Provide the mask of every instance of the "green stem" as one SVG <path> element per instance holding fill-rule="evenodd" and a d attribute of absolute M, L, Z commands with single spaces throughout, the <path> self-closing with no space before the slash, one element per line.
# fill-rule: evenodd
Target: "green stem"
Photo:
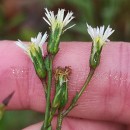
<path fill-rule="evenodd" d="M 57 125 L 56 130 L 61 130 L 62 123 L 63 121 L 63 117 L 62 110 L 59 110 L 57 120 Z"/>
<path fill-rule="evenodd" d="M 57 109 L 51 109 L 50 111 L 50 115 L 48 121 L 51 122 L 54 116 Z"/>
<path fill-rule="evenodd" d="M 46 100 L 47 98 L 47 85 L 45 81 L 43 79 L 42 83 L 44 90 Z"/>
<path fill-rule="evenodd" d="M 81 89 L 76 95 L 72 101 L 71 105 L 69 106 L 67 110 L 63 113 L 63 117 L 64 117 L 75 107 L 78 100 L 88 85 L 95 71 L 95 69 L 90 69 L 90 71 L 86 80 L 82 88 Z"/>
<path fill-rule="evenodd" d="M 50 113 L 51 102 L 50 101 L 51 90 L 52 76 L 52 67 L 53 59 L 50 55 L 49 57 L 50 63 L 50 67 L 48 71 L 48 75 L 47 73 L 48 78 L 46 79 L 48 79 L 47 86 L 47 92 L 46 105 L 45 115 L 44 124 L 41 129 L 42 130 L 51 130 L 51 122 L 48 121 Z"/>

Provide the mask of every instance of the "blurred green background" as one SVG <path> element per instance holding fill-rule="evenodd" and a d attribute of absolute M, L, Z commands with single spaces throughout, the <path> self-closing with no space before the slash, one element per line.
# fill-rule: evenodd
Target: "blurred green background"
<path fill-rule="evenodd" d="M 75 16 L 75 20 L 72 21 L 78 25 L 74 27 L 70 30 L 66 32 L 62 38 L 62 40 L 81 41 L 85 41 L 90 40 L 88 34 L 87 36 L 86 27 L 86 22 L 87 22 L 93 26 L 106 25 L 106 26 L 110 24 L 112 28 L 116 30 L 111 39 L 113 40 L 120 41 L 130 41 L 130 7 L 130 0 L 1 0 L 0 3 L 0 39 L 6 39 L 17 40 L 18 38 L 22 40 L 29 40 L 31 36 L 35 36 L 39 31 L 44 32 L 47 30 L 47 25 L 42 18 L 44 15 L 44 8 L 46 7 L 55 11 L 59 8 L 64 8 L 67 10 L 71 10 L 73 11 Z"/>
<path fill-rule="evenodd" d="M 62 38 L 63 41 L 86 41 L 90 40 L 86 30 L 86 22 L 93 26 L 108 25 L 110 24 L 112 28 L 116 30 L 111 38 L 111 40 L 118 41 L 130 41 L 130 0 L 1 0 L 0 3 L 0 40 L 6 39 L 11 40 L 16 40 L 18 39 L 25 40 L 29 41 L 31 36 L 35 36 L 38 32 L 44 32 L 48 30 L 47 25 L 42 18 L 44 15 L 44 8 L 47 7 L 47 8 L 52 10 L 57 11 L 58 8 L 64 8 L 67 10 L 71 10 L 74 12 L 75 18 L 72 24 L 75 23 L 78 25 L 67 31 Z M 20 130 L 30 124 L 37 123 L 37 122 L 42 120 L 42 114 L 31 111 L 10 111 L 12 112 L 7 112 L 4 117 L 4 118 L 0 124 L 0 130 Z"/>

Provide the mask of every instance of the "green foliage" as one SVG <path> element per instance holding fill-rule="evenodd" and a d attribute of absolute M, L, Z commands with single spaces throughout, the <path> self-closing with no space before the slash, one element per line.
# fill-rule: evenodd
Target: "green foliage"
<path fill-rule="evenodd" d="M 130 34 L 130 16 L 129 18 L 130 11 L 129 6 L 130 8 L 130 1 L 128 0 L 65 0 L 67 1 L 61 0 L 37 0 L 37 4 L 42 3 L 38 6 L 41 7 L 42 4 L 42 9 L 41 11 L 41 8 L 33 8 L 34 12 L 28 11 L 22 10 L 16 15 L 15 15 L 8 20 L 7 19 L 4 13 L 2 6 L 0 6 L 0 30 L 1 28 L 0 35 L 0 39 L 10 39 L 15 40 L 19 38 L 26 40 L 29 40 L 31 36 L 33 36 L 39 32 L 37 31 L 41 31 L 45 32 L 46 30 L 46 25 L 42 19 L 43 14 L 44 15 L 43 8 L 43 7 L 51 9 L 55 11 L 59 8 L 64 8 L 67 10 L 71 10 L 73 11 L 75 16 L 75 21 L 71 24 L 75 23 L 78 25 L 74 27 L 66 33 L 65 33 L 63 38 L 62 36 L 62 40 L 69 41 L 84 41 L 89 40 L 86 29 L 86 22 L 95 27 L 103 24 L 107 26 L 109 24 L 116 30 L 112 38 L 111 39 L 116 41 L 120 40 L 125 41 L 130 41 L 129 32 Z M 41 12 L 42 14 L 40 15 L 37 14 L 37 16 L 33 15 L 35 12 Z M 29 4 L 25 7 L 27 8 L 31 8 L 31 2 L 29 6 Z M 38 21 L 41 20 L 40 22 Z"/>
<path fill-rule="evenodd" d="M 36 123 L 37 123 L 43 120 L 43 115 L 32 111 L 7 111 L 4 116 L 4 117 L 0 123 L 0 130 L 20 130 L 28 126 L 29 125 Z"/>
<path fill-rule="evenodd" d="M 122 0 L 106 0 L 108 1 L 103 1 L 103 5 L 101 13 L 101 16 L 103 20 L 105 25 L 112 24 L 113 24 L 114 20 L 119 13 L 121 9 L 123 2 Z"/>
<path fill-rule="evenodd" d="M 87 22 L 91 25 L 96 26 L 94 27 L 101 25 L 110 25 L 116 30 L 114 34 L 111 39 L 113 40 L 120 41 L 120 40 L 125 41 L 130 41 L 130 34 L 129 36 L 130 30 L 130 16 L 129 18 L 130 11 L 129 6 L 130 8 L 130 1 L 128 0 L 68 0 L 64 1 L 62 0 L 58 0 L 60 5 L 65 8 L 73 11 L 76 17 L 75 20 L 77 26 L 74 27 L 68 35 L 66 33 L 65 38 L 62 39 L 64 40 L 85 41 L 89 39 L 88 35 L 87 34 L 86 27 L 85 23 Z M 49 6 L 49 7 L 55 10 L 60 6 L 56 6 L 58 5 L 58 3 L 54 4 L 52 4 L 53 3 L 52 0 L 46 1 L 47 6 L 48 4 L 47 3 L 50 3 L 53 5 Z M 76 36 L 77 34 L 77 38 Z"/>

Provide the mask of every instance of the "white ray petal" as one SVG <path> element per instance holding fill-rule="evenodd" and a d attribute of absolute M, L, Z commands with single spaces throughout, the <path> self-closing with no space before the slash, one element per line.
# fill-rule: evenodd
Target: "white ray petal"
<path fill-rule="evenodd" d="M 102 36 L 104 32 L 104 26 L 100 27 L 100 36 Z"/>
<path fill-rule="evenodd" d="M 70 26 L 69 27 L 63 30 L 63 33 L 69 29 L 75 26 L 77 24 L 74 24 Z"/>
<path fill-rule="evenodd" d="M 46 31 L 44 35 L 43 35 L 41 40 L 39 44 L 40 47 L 43 45 L 48 37 L 47 33 Z"/>
<path fill-rule="evenodd" d="M 34 43 L 36 42 L 36 38 L 31 37 L 31 42 Z"/>
<path fill-rule="evenodd" d="M 35 44 L 39 44 L 41 40 L 42 36 L 42 33 L 40 31 L 37 36 Z"/>
<path fill-rule="evenodd" d="M 16 41 L 16 45 L 17 45 L 21 48 L 26 52 L 27 52 L 28 46 L 28 45 L 23 43 L 22 41 L 18 39 L 17 43 Z"/>
<path fill-rule="evenodd" d="M 51 26 L 50 22 L 44 17 L 43 18 L 48 25 Z"/>
<path fill-rule="evenodd" d="M 94 39 L 94 31 L 92 27 L 87 24 L 88 29 L 87 30 L 92 39 Z"/>
<path fill-rule="evenodd" d="M 68 12 L 63 22 L 64 26 L 66 26 L 73 18 L 74 20 L 74 16 L 72 16 L 73 14 L 73 12 Z"/>

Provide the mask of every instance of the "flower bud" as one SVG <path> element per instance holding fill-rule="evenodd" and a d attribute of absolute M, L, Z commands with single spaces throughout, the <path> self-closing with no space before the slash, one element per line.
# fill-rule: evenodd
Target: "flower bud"
<path fill-rule="evenodd" d="M 71 69 L 68 67 L 63 68 L 59 67 L 58 67 L 55 72 L 56 88 L 56 90 L 54 98 L 52 104 L 52 108 L 60 108 L 60 109 L 65 107 L 65 106 L 68 101 L 68 84 L 69 76 L 71 72 Z"/>

